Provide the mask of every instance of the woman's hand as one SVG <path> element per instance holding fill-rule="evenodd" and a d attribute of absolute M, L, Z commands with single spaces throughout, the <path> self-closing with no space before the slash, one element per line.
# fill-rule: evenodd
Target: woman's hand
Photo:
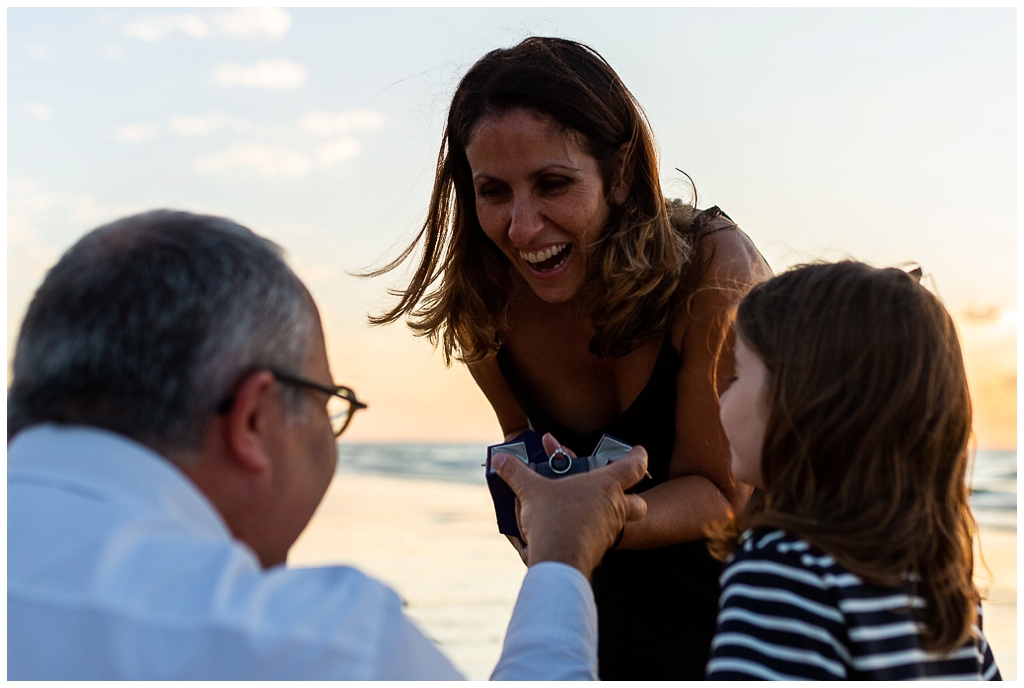
<path fill-rule="evenodd" d="M 577 458 L 577 454 L 569 448 L 561 445 L 551 433 L 546 433 L 542 438 L 542 444 L 546 453 L 550 458 L 556 451 L 560 449 L 574 459 Z"/>
<path fill-rule="evenodd" d="M 549 432 L 542 437 L 542 444 L 546 453 L 549 457 L 560 449 L 573 458 L 577 457 L 576 453 L 567 447 L 563 447 Z M 506 537 L 519 554 L 525 565 L 528 563 L 528 554 L 526 542 L 521 538 L 514 536 L 506 535 Z M 521 506 L 517 497 L 516 504 L 516 511 L 517 523 L 520 527 L 520 532 L 522 532 L 520 517 Z M 506 441 L 511 438 L 506 437 Z"/>

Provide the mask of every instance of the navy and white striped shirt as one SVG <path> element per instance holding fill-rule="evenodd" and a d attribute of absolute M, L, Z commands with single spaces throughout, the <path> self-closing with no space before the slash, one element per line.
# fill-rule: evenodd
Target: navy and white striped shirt
<path fill-rule="evenodd" d="M 769 679 L 872 680 L 940 679 L 962 680 L 1001 679 L 989 645 L 980 629 L 980 615 L 973 637 L 962 648 L 944 656 L 922 650 L 919 624 L 913 620 L 908 608 L 925 606 L 922 598 L 910 595 L 907 588 L 868 585 L 829 556 L 804 541 L 781 530 L 765 529 L 746 534 L 746 539 L 727 564 L 721 577 L 722 589 L 718 624 L 706 677 L 711 680 Z"/>

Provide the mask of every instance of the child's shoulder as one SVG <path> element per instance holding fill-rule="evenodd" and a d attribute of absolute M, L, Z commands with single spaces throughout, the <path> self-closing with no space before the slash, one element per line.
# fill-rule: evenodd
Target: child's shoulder
<path fill-rule="evenodd" d="M 799 537 L 783 529 L 771 527 L 759 527 L 747 530 L 739 537 L 739 545 L 735 554 L 735 559 L 778 558 L 797 559 L 809 565 L 820 566 L 834 566 L 834 560 L 818 548 Z"/>
<path fill-rule="evenodd" d="M 809 581 L 814 580 L 815 587 L 830 588 L 836 586 L 846 586 L 862 584 L 861 580 L 835 561 L 835 559 L 818 548 L 797 536 L 782 529 L 766 527 L 746 531 L 741 537 L 740 544 L 727 564 L 726 574 L 738 574 L 742 572 L 777 574 L 790 578 L 796 577 Z"/>

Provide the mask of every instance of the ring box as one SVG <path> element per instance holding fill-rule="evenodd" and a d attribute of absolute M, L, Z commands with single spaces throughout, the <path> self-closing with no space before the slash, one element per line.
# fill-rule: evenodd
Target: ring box
<path fill-rule="evenodd" d="M 599 468 L 628 455 L 633 446 L 607 434 L 603 435 L 592 455 L 571 459 L 563 452 L 556 452 L 551 458 L 545 453 L 540 434 L 528 429 L 507 443 L 489 446 L 485 469 L 486 480 L 494 503 L 498 529 L 502 534 L 520 537 L 515 510 L 516 495 L 511 489 L 491 467 L 492 457 L 498 453 L 508 454 L 521 460 L 537 473 L 549 478 L 558 478 Z"/>

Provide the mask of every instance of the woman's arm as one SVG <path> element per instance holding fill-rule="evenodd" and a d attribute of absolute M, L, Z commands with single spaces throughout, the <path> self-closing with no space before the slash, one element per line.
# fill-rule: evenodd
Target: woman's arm
<path fill-rule="evenodd" d="M 468 366 L 470 373 L 489 402 L 497 417 L 506 441 L 512 439 L 529 427 L 529 421 L 502 375 L 495 356 L 490 356 Z"/>
<path fill-rule="evenodd" d="M 713 382 L 716 363 L 719 392 L 727 386 L 732 373 L 732 337 L 730 333 L 717 353 L 728 313 L 751 286 L 770 277 L 772 272 L 749 239 L 729 222 L 728 227 L 707 235 L 702 240 L 693 269 L 707 268 L 696 284 L 689 302 L 681 310 L 673 329 L 673 342 L 680 352 L 682 363 L 677 379 L 676 424 L 675 442 L 670 467 L 671 479 L 642 493 L 649 505 L 644 520 L 628 523 L 619 547 L 623 549 L 646 549 L 699 539 L 705 536 L 704 528 L 710 523 L 723 520 L 743 506 L 752 491 L 752 487 L 733 482 L 730 467 L 730 452 L 718 418 L 718 397 Z"/>
<path fill-rule="evenodd" d="M 495 356 L 491 356 L 469 365 L 469 370 L 495 412 L 506 441 L 511 440 L 529 427 L 529 421 L 501 373 Z M 526 545 L 519 537 L 505 535 L 519 554 L 524 564 L 528 565 Z"/>

